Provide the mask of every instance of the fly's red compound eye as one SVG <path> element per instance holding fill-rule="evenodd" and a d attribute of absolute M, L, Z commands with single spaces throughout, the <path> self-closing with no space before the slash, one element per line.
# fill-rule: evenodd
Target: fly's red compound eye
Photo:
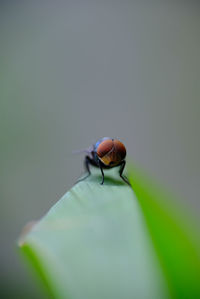
<path fill-rule="evenodd" d="M 116 139 L 105 139 L 107 140 L 103 140 L 99 145 L 97 149 L 97 155 L 104 165 L 112 167 L 117 165 L 122 161 L 125 159 L 126 153 L 126 149 L 122 142 Z"/>

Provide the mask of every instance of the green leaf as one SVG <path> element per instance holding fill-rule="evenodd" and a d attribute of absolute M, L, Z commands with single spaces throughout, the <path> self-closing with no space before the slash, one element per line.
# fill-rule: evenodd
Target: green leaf
<path fill-rule="evenodd" d="M 184 227 L 180 225 L 181 221 L 168 210 L 163 209 L 165 201 L 159 199 L 164 195 L 152 189 L 150 185 L 138 175 L 136 171 L 132 171 L 130 176 L 133 189 L 115 178 L 115 173 L 111 171 L 103 186 L 99 184 L 101 178 L 94 174 L 87 179 L 77 184 L 58 201 L 42 219 L 38 222 L 25 234 L 20 238 L 20 246 L 23 253 L 29 260 L 46 286 L 49 292 L 49 296 L 56 298 L 81 299 L 120 298 L 148 298 L 152 299 L 177 298 L 198 298 L 200 290 L 197 280 L 199 273 L 199 257 L 196 250 L 196 243 L 191 241 Z"/>

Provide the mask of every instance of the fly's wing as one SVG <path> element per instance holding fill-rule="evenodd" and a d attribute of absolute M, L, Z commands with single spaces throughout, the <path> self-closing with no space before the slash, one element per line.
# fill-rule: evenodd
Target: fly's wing
<path fill-rule="evenodd" d="M 93 146 L 90 146 L 89 148 L 78 150 L 73 151 L 72 153 L 75 154 L 81 154 L 82 153 L 91 154 L 93 150 Z"/>

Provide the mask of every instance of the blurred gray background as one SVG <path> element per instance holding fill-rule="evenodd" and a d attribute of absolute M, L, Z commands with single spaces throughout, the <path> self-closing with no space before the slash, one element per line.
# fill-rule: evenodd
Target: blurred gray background
<path fill-rule="evenodd" d="M 200 76 L 200 6 L 198 1 L 136 1 L 0 1 L 0 50 L 1 56 L 0 79 L 0 137 L 0 176 L 0 231 L 1 235 L 0 274 L 0 290 L 1 298 L 39 298 L 38 288 L 29 276 L 23 263 L 19 260 L 16 249 L 16 241 L 23 226 L 27 221 L 40 218 L 74 183 L 83 172 L 83 155 L 73 156 L 73 150 L 87 147 L 102 136 L 119 137 L 126 144 L 129 158 L 139 165 L 168 188 L 174 191 L 195 210 L 200 210 L 199 196 L 200 168 L 199 156 L 200 150 L 199 130 L 200 126 L 199 112 Z"/>

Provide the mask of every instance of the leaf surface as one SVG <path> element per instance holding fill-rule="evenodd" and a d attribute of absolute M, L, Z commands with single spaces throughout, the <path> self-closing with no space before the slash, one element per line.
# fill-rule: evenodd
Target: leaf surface
<path fill-rule="evenodd" d="M 154 299 L 175 298 L 198 298 L 196 297 L 188 297 L 189 291 L 196 295 L 200 294 L 197 278 L 199 273 L 199 259 L 196 248 L 187 235 L 178 218 L 164 208 L 163 201 L 159 199 L 164 194 L 152 192 L 150 184 L 140 179 L 136 172 L 132 171 L 130 176 L 133 189 L 116 178 L 114 172 L 110 172 L 112 177 L 106 178 L 103 186 L 99 184 L 101 178 L 95 174 L 83 181 L 78 183 L 58 201 L 42 219 L 34 225 L 30 231 L 21 238 L 20 242 L 21 250 L 29 259 L 51 294 L 53 298 L 83 299 L 120 298 Z M 186 292 L 183 290 L 186 284 Z"/>

